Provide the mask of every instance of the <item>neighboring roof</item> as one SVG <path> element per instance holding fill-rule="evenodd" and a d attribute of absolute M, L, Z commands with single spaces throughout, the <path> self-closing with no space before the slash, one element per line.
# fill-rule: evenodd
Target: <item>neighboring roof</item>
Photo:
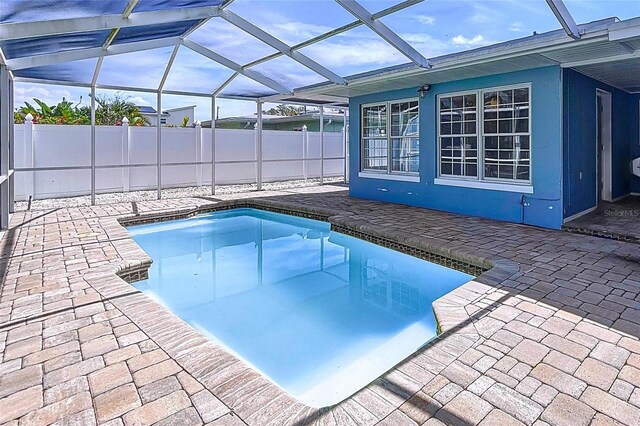
<path fill-rule="evenodd" d="M 308 122 L 319 121 L 320 117 L 319 112 L 309 112 L 309 113 L 292 116 L 284 116 L 263 114 L 263 123 L 277 123 L 300 122 Z M 250 115 L 246 116 L 241 116 L 227 117 L 216 119 L 216 123 L 255 123 L 258 118 L 254 115 Z M 325 112 L 324 117 L 325 122 L 328 120 L 343 122 L 344 118 L 343 113 Z M 203 127 L 210 127 L 210 120 L 202 121 Z"/>
<path fill-rule="evenodd" d="M 196 108 L 197 105 L 188 105 L 186 106 L 178 107 L 167 109 L 163 110 L 168 113 L 187 109 Z"/>
<path fill-rule="evenodd" d="M 144 115 L 153 115 L 157 114 L 157 110 L 154 108 L 150 106 L 138 106 L 140 113 Z M 162 112 L 162 116 L 168 116 L 170 115 L 166 110 Z"/>
<path fill-rule="evenodd" d="M 149 106 L 138 106 L 140 113 L 147 114 L 154 114 L 158 112 L 153 107 Z"/>

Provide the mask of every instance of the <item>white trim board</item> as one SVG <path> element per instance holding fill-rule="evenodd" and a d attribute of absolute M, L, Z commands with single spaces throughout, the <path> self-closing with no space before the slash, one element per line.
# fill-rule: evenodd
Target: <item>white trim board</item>
<path fill-rule="evenodd" d="M 589 208 L 573 215 L 563 219 L 563 224 L 588 214 L 596 210 L 598 206 L 594 206 L 594 207 Z"/>
<path fill-rule="evenodd" d="M 624 199 L 633 194 L 629 193 L 615 198 L 610 201 L 611 202 L 616 202 Z"/>
<path fill-rule="evenodd" d="M 419 183 L 420 181 L 420 176 L 403 175 L 383 173 L 375 173 L 359 172 L 358 175 L 359 178 L 373 179 L 384 180 L 399 181 L 412 182 Z"/>
<path fill-rule="evenodd" d="M 442 178 L 434 178 L 434 184 L 439 185 L 459 187 L 489 190 L 507 192 L 512 192 L 530 194 L 534 193 L 533 186 L 529 185 L 521 185 L 515 184 L 480 181 L 461 180 Z"/>

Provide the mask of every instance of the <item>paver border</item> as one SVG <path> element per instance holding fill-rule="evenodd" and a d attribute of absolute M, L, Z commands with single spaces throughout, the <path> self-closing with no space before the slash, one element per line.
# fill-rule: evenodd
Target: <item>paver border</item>
<path fill-rule="evenodd" d="M 320 416 L 330 408 L 345 406 L 353 396 L 332 407 L 317 408 L 305 406 L 276 385 L 222 347 L 210 340 L 159 303 L 132 287 L 130 283 L 146 278 L 152 261 L 131 237 L 125 227 L 129 226 L 191 217 L 203 213 L 241 208 L 253 208 L 326 221 L 331 224 L 331 229 L 403 252 L 454 268 L 467 266 L 469 271 L 481 272 L 477 277 L 435 301 L 433 307 L 440 335 L 379 378 L 393 375 L 399 365 L 418 355 L 443 338 L 455 333 L 471 345 L 479 336 L 465 307 L 480 299 L 507 279 L 519 273 L 519 266 L 516 262 L 500 258 L 484 258 L 460 248 L 450 248 L 440 241 L 375 228 L 350 214 L 338 211 L 315 209 L 261 199 L 224 201 L 192 208 L 166 210 L 143 214 L 101 218 L 100 223 L 123 260 L 118 266 L 108 265 L 89 271 L 83 279 L 105 299 L 110 299 L 115 306 L 186 370 L 244 419 L 270 419 L 279 413 L 272 404 L 258 409 L 250 398 L 268 394 L 270 399 L 276 399 L 288 407 L 295 407 L 299 418 L 304 419 L 310 416 Z M 400 405 L 395 400 L 394 409 Z"/>

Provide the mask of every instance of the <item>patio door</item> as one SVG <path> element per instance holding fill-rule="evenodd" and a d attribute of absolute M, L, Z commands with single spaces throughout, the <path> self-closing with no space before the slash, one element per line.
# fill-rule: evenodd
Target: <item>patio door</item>
<path fill-rule="evenodd" d="M 611 105 L 611 93 L 598 89 L 596 95 L 597 95 L 596 122 L 596 171 L 597 175 L 596 202 L 597 206 L 601 200 L 606 201 L 612 201 L 612 171 L 611 158 L 612 144 Z"/>

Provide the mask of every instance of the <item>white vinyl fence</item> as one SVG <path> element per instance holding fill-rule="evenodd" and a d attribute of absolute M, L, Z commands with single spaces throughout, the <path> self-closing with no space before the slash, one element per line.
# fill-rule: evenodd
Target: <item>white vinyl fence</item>
<path fill-rule="evenodd" d="M 269 182 L 322 177 L 337 177 L 346 175 L 345 153 L 346 149 L 345 132 L 324 132 L 323 143 L 319 132 L 277 131 L 262 130 L 262 164 L 258 163 L 257 130 L 216 129 L 215 142 L 215 185 L 257 183 L 258 167 L 262 167 L 262 182 Z M 15 125 L 15 201 L 27 200 L 29 196 L 40 199 L 87 195 L 91 194 L 91 127 L 78 125 L 52 125 L 34 124 L 29 119 L 23 124 Z M 96 193 L 122 192 L 157 189 L 157 127 L 131 127 L 125 122 L 122 126 L 96 126 Z M 201 128 L 198 123 L 195 128 L 162 128 L 161 147 L 162 164 L 161 179 L 163 188 L 211 185 L 211 129 Z"/>

